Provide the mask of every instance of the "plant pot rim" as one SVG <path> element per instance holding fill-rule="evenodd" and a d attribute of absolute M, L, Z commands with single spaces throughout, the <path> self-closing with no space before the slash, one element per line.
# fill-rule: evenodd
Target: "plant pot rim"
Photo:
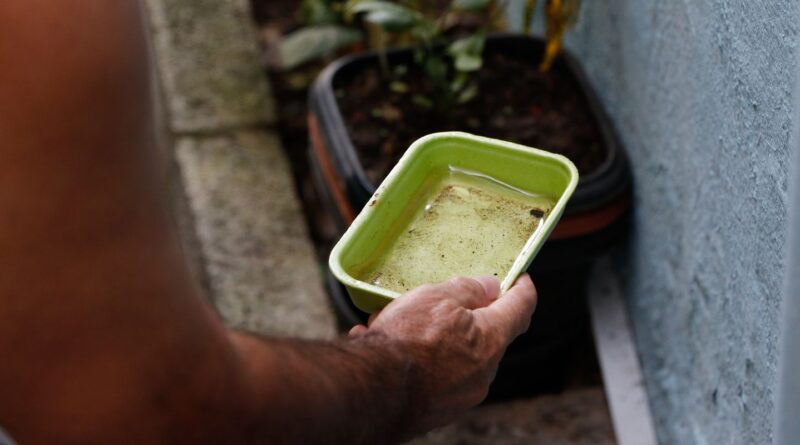
<path fill-rule="evenodd" d="M 619 143 L 617 133 L 600 101 L 577 60 L 566 48 L 559 56 L 580 86 L 588 102 L 592 114 L 598 124 L 607 152 L 606 158 L 600 166 L 590 173 L 582 175 L 570 205 L 566 210 L 567 215 L 596 208 L 613 200 L 631 186 L 627 156 Z M 365 193 L 364 202 L 378 189 L 367 176 L 363 168 L 357 152 L 347 131 L 347 127 L 336 100 L 334 85 L 339 74 L 348 66 L 364 64 L 378 58 L 378 52 L 373 50 L 361 53 L 348 55 L 334 61 L 321 72 L 310 91 L 309 99 L 312 110 L 325 115 L 319 122 L 325 127 L 325 134 L 332 139 L 329 143 L 342 149 L 332 155 L 346 159 L 339 159 L 339 164 L 351 173 Z M 543 39 L 519 34 L 503 33 L 494 33 L 487 37 L 487 52 L 506 44 L 521 44 L 542 43 Z M 387 50 L 387 56 L 390 60 L 410 53 L 414 47 L 406 47 Z"/>

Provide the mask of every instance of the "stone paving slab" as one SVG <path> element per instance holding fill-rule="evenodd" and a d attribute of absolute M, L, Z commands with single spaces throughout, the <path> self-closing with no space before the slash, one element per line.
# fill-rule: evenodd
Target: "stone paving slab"
<path fill-rule="evenodd" d="M 289 174 L 289 167 L 275 135 L 261 130 L 243 130 L 224 135 L 183 137 L 177 140 L 176 152 L 200 244 L 201 254 L 205 260 L 208 283 L 216 306 L 227 325 L 267 335 L 313 338 L 328 338 L 335 335 L 335 318 L 321 286 L 320 274 Z"/>
<path fill-rule="evenodd" d="M 274 109 L 267 81 L 262 70 L 255 29 L 247 0 L 146 0 L 153 43 L 172 130 L 176 133 L 205 131 L 274 122 Z"/>
<path fill-rule="evenodd" d="M 609 445 L 616 444 L 602 387 L 569 391 L 559 395 L 545 396 L 501 404 L 495 404 L 479 407 L 469 412 L 452 424 L 434 431 L 422 438 L 417 439 L 406 445 L 583 445 Z"/>

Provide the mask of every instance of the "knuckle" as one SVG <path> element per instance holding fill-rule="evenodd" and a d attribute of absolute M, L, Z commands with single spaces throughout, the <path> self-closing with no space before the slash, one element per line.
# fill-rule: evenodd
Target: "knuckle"
<path fill-rule="evenodd" d="M 450 282 L 458 291 L 465 292 L 473 294 L 482 293 L 483 289 L 479 282 L 471 278 L 465 277 L 457 277 L 450 280 Z"/>
<path fill-rule="evenodd" d="M 429 284 L 424 284 L 408 292 L 406 295 L 416 300 L 425 301 L 434 301 L 438 299 L 444 293 L 439 285 Z"/>
<path fill-rule="evenodd" d="M 419 286 L 413 290 L 413 293 L 419 295 L 424 295 L 434 293 L 436 289 L 434 285 L 428 284 L 424 284 L 420 286 Z"/>
<path fill-rule="evenodd" d="M 440 337 L 437 333 L 427 333 L 427 335 L 422 336 L 419 341 L 419 344 L 425 349 L 430 351 L 434 351 L 438 350 L 441 344 Z"/>
<path fill-rule="evenodd" d="M 433 310 L 434 314 L 438 318 L 444 317 L 457 311 L 461 306 L 454 300 L 450 298 L 443 298 L 435 305 Z"/>

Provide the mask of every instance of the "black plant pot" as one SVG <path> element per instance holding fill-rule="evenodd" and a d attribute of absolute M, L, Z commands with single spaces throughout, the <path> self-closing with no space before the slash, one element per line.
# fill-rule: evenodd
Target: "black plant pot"
<path fill-rule="evenodd" d="M 562 71 L 573 77 L 585 96 L 602 136 L 607 155 L 602 165 L 588 174 L 583 174 L 561 220 L 529 269 L 539 290 L 540 303 L 534 318 L 531 331 L 516 341 L 509 350 L 501 366 L 493 392 L 499 394 L 509 392 L 504 389 L 509 384 L 519 389 L 523 380 L 513 377 L 524 371 L 526 385 L 537 391 L 552 389 L 562 363 L 561 354 L 577 336 L 580 326 L 584 325 L 583 297 L 589 268 L 596 258 L 620 242 L 628 230 L 631 184 L 628 160 L 610 121 L 578 63 L 569 53 L 564 53 L 556 63 L 565 65 Z M 339 59 L 322 72 L 310 92 L 309 133 L 311 143 L 310 156 L 315 185 L 327 209 L 334 216 L 340 235 L 344 232 L 359 210 L 369 201 L 377 186 L 368 179 L 349 136 L 334 93 L 336 86 L 341 85 L 365 69 L 378 63 L 376 54 L 370 52 Z M 497 35 L 488 37 L 485 51 L 518 58 L 535 64 L 543 50 L 544 43 L 541 39 L 517 35 Z M 331 277 L 326 284 L 344 326 L 363 322 L 367 316 L 352 305 L 344 288 Z M 410 48 L 389 51 L 388 60 L 390 64 L 413 62 L 413 52 Z M 545 383 L 535 385 L 537 374 Z M 547 370 L 541 367 L 541 363 L 548 363 Z"/>

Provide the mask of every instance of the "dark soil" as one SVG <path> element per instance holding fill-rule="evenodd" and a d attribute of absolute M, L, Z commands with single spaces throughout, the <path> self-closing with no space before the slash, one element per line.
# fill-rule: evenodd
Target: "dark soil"
<path fill-rule="evenodd" d="M 479 95 L 467 103 L 445 111 L 422 107 L 411 100 L 416 93 L 432 98 L 430 82 L 413 69 L 400 80 L 408 86 L 408 92 L 400 93 L 392 91 L 377 66 L 368 68 L 342 85 L 336 85 L 337 98 L 354 146 L 358 152 L 367 176 L 376 184 L 384 178 L 407 148 L 418 138 L 432 132 L 457 130 L 510 141 L 547 150 L 565 155 L 575 163 L 583 176 L 595 170 L 605 161 L 607 154 L 599 128 L 591 113 L 589 104 L 578 83 L 563 64 L 556 64 L 551 72 L 543 73 L 535 67 L 536 59 L 521 60 L 498 54 L 486 56 L 485 67 L 476 76 L 479 86 Z"/>
<path fill-rule="evenodd" d="M 300 0 L 253 0 L 252 3 L 253 16 L 257 24 L 261 26 L 277 26 L 281 27 L 284 33 L 297 24 L 297 16 L 296 12 L 300 4 Z"/>

